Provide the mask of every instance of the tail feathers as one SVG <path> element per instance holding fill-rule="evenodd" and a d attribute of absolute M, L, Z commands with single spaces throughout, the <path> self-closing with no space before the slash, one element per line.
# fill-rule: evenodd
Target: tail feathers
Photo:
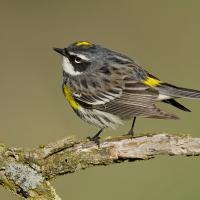
<path fill-rule="evenodd" d="M 159 89 L 160 89 L 160 93 L 162 93 L 169 96 L 174 97 L 193 98 L 191 99 L 200 99 L 200 91 L 191 89 L 183 88 L 179 87 L 169 84 L 167 84 L 165 83 L 161 85 Z"/>
<path fill-rule="evenodd" d="M 176 107 L 176 108 L 180 108 L 179 109 L 187 112 L 191 112 L 191 110 L 190 110 L 178 102 L 173 99 L 166 99 L 168 100 L 163 100 L 163 102 L 170 104 Z"/>

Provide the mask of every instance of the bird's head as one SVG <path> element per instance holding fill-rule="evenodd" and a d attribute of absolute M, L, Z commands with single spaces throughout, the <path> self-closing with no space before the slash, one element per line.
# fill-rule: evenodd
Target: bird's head
<path fill-rule="evenodd" d="M 63 64 L 62 62 L 63 69 L 66 73 L 72 76 L 74 76 L 82 74 L 88 72 L 93 72 L 98 69 L 104 66 L 104 67 L 108 67 L 113 64 L 111 63 L 118 64 L 125 64 L 130 63 L 133 61 L 127 57 L 123 55 L 105 48 L 99 45 L 93 44 L 89 42 L 85 41 L 80 41 L 71 44 L 66 48 L 54 48 L 55 51 L 63 56 Z"/>

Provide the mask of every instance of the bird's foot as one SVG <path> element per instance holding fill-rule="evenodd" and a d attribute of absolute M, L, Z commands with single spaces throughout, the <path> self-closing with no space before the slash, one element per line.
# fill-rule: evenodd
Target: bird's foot
<path fill-rule="evenodd" d="M 132 139 L 134 137 L 134 133 L 135 133 L 131 128 L 126 135 L 125 133 L 124 136 L 130 136 Z"/>
<path fill-rule="evenodd" d="M 99 148 L 100 146 L 100 137 L 98 136 L 94 137 L 96 136 L 92 137 L 89 136 L 89 137 L 86 138 L 89 139 L 91 141 L 92 141 L 96 143 Z"/>
<path fill-rule="evenodd" d="M 102 133 L 103 129 L 103 128 L 97 132 L 93 137 L 90 137 L 90 136 L 86 138 L 89 139 L 90 141 L 94 141 L 98 146 L 99 148 L 100 146 L 100 136 L 98 136 Z"/>

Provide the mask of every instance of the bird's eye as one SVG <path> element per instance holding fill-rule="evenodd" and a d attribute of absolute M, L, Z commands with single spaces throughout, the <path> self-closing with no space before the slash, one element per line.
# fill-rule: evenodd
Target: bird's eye
<path fill-rule="evenodd" d="M 75 61 L 74 59 L 75 63 L 81 63 L 82 61 L 83 60 L 79 57 L 75 57 Z"/>

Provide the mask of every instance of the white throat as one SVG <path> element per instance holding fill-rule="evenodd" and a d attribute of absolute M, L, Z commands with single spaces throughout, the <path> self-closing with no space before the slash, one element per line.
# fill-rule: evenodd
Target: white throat
<path fill-rule="evenodd" d="M 63 70 L 68 74 L 69 74 L 73 76 L 80 75 L 81 73 L 82 72 L 75 71 L 73 65 L 72 65 L 67 57 L 63 56 L 63 63 L 62 61 Z"/>

